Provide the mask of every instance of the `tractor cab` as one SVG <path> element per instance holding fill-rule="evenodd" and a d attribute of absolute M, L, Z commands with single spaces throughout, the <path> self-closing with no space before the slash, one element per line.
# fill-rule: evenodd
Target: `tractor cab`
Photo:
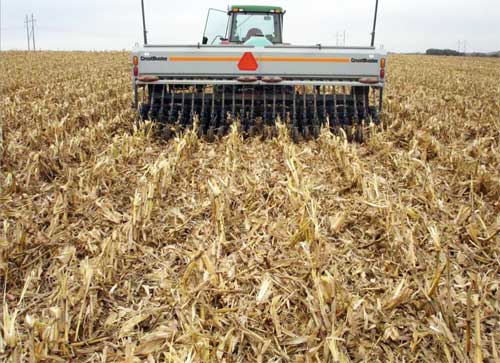
<path fill-rule="evenodd" d="M 259 46 L 265 46 L 283 43 L 282 33 L 284 12 L 281 7 L 267 6 L 261 6 L 238 5 L 231 6 L 227 12 L 215 9 L 209 9 L 202 43 L 209 45 L 232 44 L 237 44 Z"/>

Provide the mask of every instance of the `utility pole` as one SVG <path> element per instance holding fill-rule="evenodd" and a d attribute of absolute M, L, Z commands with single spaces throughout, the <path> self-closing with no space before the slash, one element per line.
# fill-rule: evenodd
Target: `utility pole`
<path fill-rule="evenodd" d="M 346 30 L 343 30 L 343 32 L 336 31 L 336 46 L 343 46 L 345 47 L 347 42 L 346 39 L 347 39 L 347 35 Z"/>
<path fill-rule="evenodd" d="M 31 14 L 31 20 L 32 30 L 33 46 L 33 51 L 36 51 L 35 34 L 35 21 L 34 16 L 35 15 Z"/>
<path fill-rule="evenodd" d="M 30 38 L 29 23 L 29 19 L 27 14 L 25 20 L 27 35 L 27 41 L 28 51 L 30 51 Z"/>
<path fill-rule="evenodd" d="M 33 43 L 33 48 L 32 46 L 33 51 L 36 51 L 35 34 L 35 25 L 36 19 L 35 19 L 33 14 L 31 14 L 31 20 L 27 14 L 26 13 L 25 20 L 26 27 L 27 41 L 28 51 L 32 50 L 31 49 L 31 38 Z"/>

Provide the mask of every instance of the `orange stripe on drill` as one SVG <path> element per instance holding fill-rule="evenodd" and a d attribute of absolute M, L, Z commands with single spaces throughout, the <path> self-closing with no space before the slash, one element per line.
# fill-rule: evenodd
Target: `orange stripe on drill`
<path fill-rule="evenodd" d="M 293 62 L 316 63 L 349 63 L 351 59 L 347 58 L 335 58 L 313 57 L 309 58 L 305 57 L 258 57 L 257 60 L 261 62 Z M 168 59 L 173 62 L 231 62 L 238 61 L 242 58 L 238 57 L 199 57 L 177 56 L 173 56 Z"/>
<path fill-rule="evenodd" d="M 349 63 L 351 59 L 347 58 L 335 58 L 313 57 L 309 58 L 305 57 L 261 57 L 260 60 L 264 62 L 301 62 L 324 63 Z"/>
<path fill-rule="evenodd" d="M 174 56 L 169 58 L 170 61 L 175 62 L 230 62 L 239 61 L 241 57 L 196 57 L 178 56 Z"/>

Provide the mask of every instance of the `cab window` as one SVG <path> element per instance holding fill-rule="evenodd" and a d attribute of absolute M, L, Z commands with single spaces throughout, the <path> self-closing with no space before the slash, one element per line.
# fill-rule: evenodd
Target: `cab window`
<path fill-rule="evenodd" d="M 230 41 L 244 43 L 252 37 L 255 36 L 263 36 L 273 43 L 282 43 L 281 34 L 280 18 L 278 14 L 241 13 L 234 13 L 233 15 L 231 37 Z"/>

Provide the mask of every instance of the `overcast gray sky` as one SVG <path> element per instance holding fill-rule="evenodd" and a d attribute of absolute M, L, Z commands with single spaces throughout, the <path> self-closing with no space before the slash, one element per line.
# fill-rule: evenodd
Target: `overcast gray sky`
<path fill-rule="evenodd" d="M 375 0 L 282 0 L 270 1 L 248 0 L 241 1 L 225 0 L 184 0 L 180 1 L 154 0 L 145 0 L 150 43 L 170 43 L 177 44 L 196 43 L 201 41 L 208 6 L 226 10 L 228 5 L 245 3 L 279 5 L 286 9 L 284 28 L 284 41 L 296 44 L 324 44 L 335 45 L 337 32 L 347 31 L 347 45 L 365 45 L 369 43 Z M 38 48 L 58 50 L 129 49 L 142 39 L 140 0 L 0 0 L 1 49 L 26 49 L 26 30 L 23 25 L 25 14 L 34 13 L 36 20 L 36 40 Z M 422 51 L 430 47 L 458 49 L 458 41 L 466 40 L 467 51 L 495 51 L 500 49 L 500 0 L 420 0 L 416 1 L 394 0 L 380 0 L 376 43 L 391 51 Z"/>

